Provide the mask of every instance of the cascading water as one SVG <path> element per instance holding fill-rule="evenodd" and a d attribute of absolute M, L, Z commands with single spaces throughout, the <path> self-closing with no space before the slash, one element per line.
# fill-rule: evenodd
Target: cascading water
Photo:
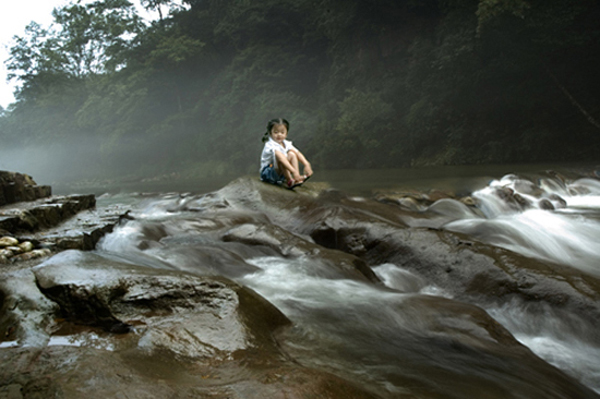
<path fill-rule="evenodd" d="M 600 252 L 597 246 L 597 241 L 600 236 L 600 182 L 587 178 L 568 183 L 560 179 L 540 178 L 537 183 L 510 174 L 501 179 L 493 181 L 485 188 L 473 193 L 480 213 L 470 212 L 462 214 L 460 219 L 449 222 L 442 227 L 450 231 L 463 233 L 488 244 L 499 246 L 524 255 L 577 268 L 591 274 L 600 275 Z"/>
<path fill-rule="evenodd" d="M 486 187 L 472 194 L 476 200 L 478 212 L 466 211 L 464 207 L 456 204 L 464 212 L 451 212 L 453 216 L 460 215 L 459 219 L 447 223 L 441 228 L 466 234 L 485 243 L 505 248 L 523 255 L 571 267 L 596 276 L 600 275 L 600 251 L 598 245 L 600 234 L 600 181 L 589 178 L 578 179 L 572 182 L 556 177 L 531 180 L 509 175 L 492 182 Z M 600 392 L 600 346 L 589 337 L 595 335 L 589 331 L 588 324 L 568 315 L 558 315 L 547 307 L 529 305 L 516 300 L 510 304 L 489 309 L 489 313 L 511 331 L 517 339 L 547 361 L 566 371 Z"/>
<path fill-rule="evenodd" d="M 312 258 L 285 258 L 263 249 L 244 250 L 234 254 L 238 247 L 208 239 L 204 233 L 219 222 L 198 216 L 210 197 L 170 195 L 147 199 L 134 212 L 135 218 L 103 239 L 98 250 L 148 267 L 176 269 L 194 273 L 225 276 L 255 290 L 281 310 L 295 324 L 284 336 L 285 349 L 302 363 L 336 373 L 394 397 L 410 397 L 419 391 L 424 397 L 487 398 L 526 397 L 535 388 L 540 375 L 528 373 L 526 366 L 493 356 L 498 337 L 491 339 L 481 325 L 485 317 L 477 308 L 454 301 L 449 294 L 411 272 L 393 264 L 383 264 L 372 268 L 385 286 L 349 279 L 343 274 L 332 273 L 328 265 Z M 443 200 L 431 206 L 430 211 L 445 218 L 443 229 L 463 233 L 483 242 L 529 256 L 578 268 L 590 274 L 600 275 L 600 252 L 594 246 L 600 234 L 600 183 L 593 179 L 583 179 L 570 183 L 557 178 L 546 178 L 533 181 L 509 175 L 474 193 L 476 209 L 453 200 Z M 539 356 L 600 393 L 600 349 L 587 322 L 555 312 L 550 308 L 529 305 L 517 299 L 504 306 L 489 307 L 485 310 Z M 215 257 L 228 258 L 228 267 L 222 267 L 223 262 L 212 262 Z M 551 379 L 552 371 L 544 371 L 544 378 Z M 478 354 L 472 350 L 478 347 L 484 348 Z M 523 392 L 523 396 L 513 396 L 512 392 Z"/>

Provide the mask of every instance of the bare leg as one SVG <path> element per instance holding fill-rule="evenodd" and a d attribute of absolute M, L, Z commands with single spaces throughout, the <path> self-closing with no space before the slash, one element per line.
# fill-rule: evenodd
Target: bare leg
<path fill-rule="evenodd" d="M 288 152 L 287 157 L 288 160 L 292 166 L 294 170 L 294 174 L 296 177 L 295 179 L 296 183 L 300 183 L 304 180 L 302 176 L 300 174 L 298 157 L 297 156 L 294 152 Z"/>
<path fill-rule="evenodd" d="M 294 180 L 292 179 L 291 173 L 288 169 L 279 167 L 278 173 L 283 174 L 283 175 L 286 179 L 286 181 Z"/>
<path fill-rule="evenodd" d="M 286 155 L 279 151 L 275 151 L 275 155 L 277 159 L 278 167 L 278 173 L 283 174 L 285 178 L 289 181 L 293 180 L 298 181 L 302 181 L 298 167 L 298 159 L 296 155 L 291 152 Z"/>

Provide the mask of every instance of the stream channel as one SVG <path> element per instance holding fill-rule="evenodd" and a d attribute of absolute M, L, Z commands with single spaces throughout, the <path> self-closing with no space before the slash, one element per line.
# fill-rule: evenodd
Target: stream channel
<path fill-rule="evenodd" d="M 284 349 L 301 364 L 330 372 L 393 397 L 411 394 L 410 386 L 420 386 L 420 392 L 431 392 L 426 397 L 438 397 L 433 393 L 447 391 L 449 397 L 503 397 L 502 389 L 527 392 L 527 384 L 535 384 L 536 375 L 523 375 L 517 370 L 511 371 L 483 351 L 479 353 L 444 348 L 449 343 L 436 336 L 435 325 L 443 315 L 429 311 L 429 307 L 444 306 L 442 300 L 452 299 L 454 295 L 407 268 L 393 263 L 369 265 L 386 287 L 350 279 L 330 278 L 321 266 L 301 257 L 253 256 L 243 260 L 257 269 L 227 277 L 258 292 L 286 315 L 293 323 L 293 328 L 286 332 Z M 600 184 L 593 168 L 563 168 L 558 175 L 535 173 L 552 168 L 547 165 L 433 168 L 424 170 L 336 171 L 314 175 L 313 182 L 319 184 L 324 182 L 359 201 L 383 190 L 387 192 L 426 192 L 429 188 L 454 193 L 453 198 L 444 198 L 415 210 L 419 217 L 404 217 L 403 221 L 413 228 L 425 227 L 462 234 L 473 240 L 547 263 L 573 268 L 596 278 L 600 277 Z M 190 186 L 185 190 L 177 186 L 177 192 L 139 195 L 130 187 L 119 193 L 98 195 L 98 206 L 119 203 L 132 207 L 133 220 L 119 227 L 101 241 L 97 251 L 116 254 L 140 265 L 154 267 L 158 264 L 199 274 L 206 274 L 195 252 L 178 250 L 183 246 L 202 245 L 203 239 L 191 226 L 196 215 L 189 209 L 201 207 L 206 198 L 202 187 Z M 594 391 L 600 394 L 600 344 L 597 340 L 598 321 L 567 314 L 544 302 L 529 302 L 516 297 L 505 301 L 476 303 L 536 355 Z M 142 243 L 144 229 L 161 224 L 167 233 L 156 246 L 149 248 Z M 529 205 L 519 206 L 497 195 L 498 189 L 519 194 L 517 203 Z M 476 199 L 477 207 L 468 207 L 456 199 L 466 196 Z M 464 376 L 464 381 L 456 381 L 457 376 Z"/>

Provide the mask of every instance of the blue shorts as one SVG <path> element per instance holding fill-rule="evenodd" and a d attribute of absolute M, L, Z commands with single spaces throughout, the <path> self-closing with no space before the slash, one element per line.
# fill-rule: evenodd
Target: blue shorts
<path fill-rule="evenodd" d="M 285 181 L 285 177 L 281 175 L 279 175 L 271 163 L 269 165 L 264 167 L 260 173 L 260 177 L 261 181 L 273 184 L 281 184 Z"/>

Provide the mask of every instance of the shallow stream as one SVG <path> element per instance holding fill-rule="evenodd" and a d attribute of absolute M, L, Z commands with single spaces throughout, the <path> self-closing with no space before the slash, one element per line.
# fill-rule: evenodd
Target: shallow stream
<path fill-rule="evenodd" d="M 336 373 L 396 397 L 408 397 L 415 392 L 404 387 L 414 387 L 426 397 L 440 397 L 438 392 L 447 392 L 447 397 L 466 398 L 472 397 L 501 398 L 514 391 L 526 392 L 536 384 L 537 375 L 524 375 L 516 364 L 502 362 L 484 351 L 475 354 L 461 345 L 461 321 L 455 319 L 452 312 L 461 306 L 448 293 L 409 271 L 390 263 L 371 266 L 385 287 L 331 275 L 326 265 L 300 258 L 292 259 L 275 256 L 245 256 L 247 269 L 227 276 L 261 294 L 294 322 L 294 327 L 284 334 L 285 350 L 301 363 Z M 502 167 L 483 169 L 460 168 L 415 172 L 405 171 L 335 172 L 314 177 L 314 181 L 326 181 L 333 187 L 357 196 L 367 196 L 378 190 L 412 190 L 439 189 L 474 198 L 478 204 L 476 210 L 455 199 L 445 198 L 421 210 L 436 228 L 465 234 L 475 240 L 547 262 L 564 265 L 600 277 L 600 182 L 591 169 L 584 173 L 567 171 L 550 177 L 532 172 L 538 166 Z M 98 251 L 116 254 L 141 265 L 177 269 L 200 274 L 219 274 L 214 270 L 206 270 L 196 252 L 188 249 L 203 244 L 203 221 L 197 219 L 189 204 L 201 208 L 205 197 L 200 194 L 156 194 L 143 196 L 122 193 L 99 196 L 99 204 L 122 203 L 134 207 L 134 220 L 120 227 L 101 241 Z M 600 394 L 600 343 L 596 340 L 598 322 L 566 314 L 543 303 L 530 303 L 516 299 L 500 305 L 481 305 L 484 310 L 538 356 Z M 149 247 L 144 241 L 145 230 L 158 224 L 167 232 L 158 245 Z M 423 224 L 422 219 L 405 218 L 406 223 Z M 197 187 L 189 187 L 189 192 L 198 193 Z M 451 341 L 445 333 L 454 330 Z"/>

